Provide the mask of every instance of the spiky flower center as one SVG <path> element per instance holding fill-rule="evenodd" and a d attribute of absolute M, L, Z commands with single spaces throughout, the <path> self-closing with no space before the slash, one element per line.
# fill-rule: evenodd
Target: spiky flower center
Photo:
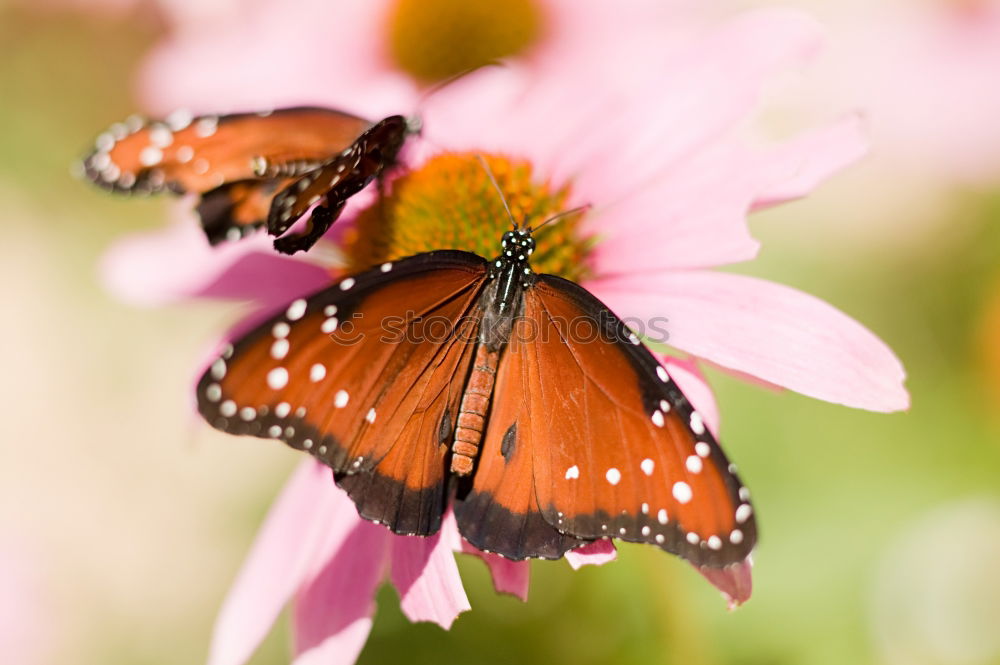
<path fill-rule="evenodd" d="M 395 0 L 387 16 L 389 55 L 398 67 L 423 83 L 439 81 L 498 59 L 523 53 L 539 40 L 544 30 L 544 15 L 536 0 Z"/>
<path fill-rule="evenodd" d="M 441 249 L 461 249 L 491 259 L 499 253 L 501 236 L 513 227 L 499 194 L 475 155 L 446 153 L 432 158 L 420 168 L 402 175 L 392 183 L 391 191 L 359 215 L 356 226 L 348 232 L 343 244 L 350 273 L 417 253 Z M 547 183 L 539 184 L 533 180 L 530 162 L 499 156 L 483 155 L 499 186 L 514 218 L 520 224 L 535 227 L 556 214 L 565 212 L 569 187 L 554 188 Z M 588 277 L 588 260 L 592 242 L 579 231 L 582 214 L 573 214 L 541 227 L 535 234 L 536 248 L 530 264 L 536 272 L 551 273 L 576 281 Z"/>

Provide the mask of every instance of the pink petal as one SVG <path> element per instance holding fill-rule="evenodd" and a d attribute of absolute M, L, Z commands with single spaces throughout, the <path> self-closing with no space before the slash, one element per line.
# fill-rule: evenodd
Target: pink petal
<path fill-rule="evenodd" d="M 723 568 L 699 567 L 695 565 L 695 569 L 717 588 L 721 591 L 728 604 L 730 610 L 734 609 L 749 599 L 752 591 L 752 561 L 749 557 L 743 561 Z"/>
<path fill-rule="evenodd" d="M 500 593 L 505 593 L 516 596 L 523 601 L 527 601 L 530 581 L 530 561 L 513 561 L 492 553 L 487 553 L 480 550 L 463 540 L 462 545 L 462 551 L 479 557 L 485 562 L 490 571 L 495 590 Z"/>
<path fill-rule="evenodd" d="M 394 536 L 391 543 L 391 567 L 390 578 L 400 595 L 402 611 L 412 621 L 431 621 L 448 630 L 460 613 L 471 608 L 461 581 L 450 540 L 442 532 L 444 528 L 436 534 L 428 537 L 410 536 Z"/>
<path fill-rule="evenodd" d="M 105 253 L 100 266 L 101 278 L 107 290 L 124 302 L 134 305 L 153 307 L 194 297 L 251 300 L 266 306 L 276 306 L 304 293 L 330 283 L 329 273 L 315 265 L 280 255 L 273 251 L 270 240 L 264 232 L 236 243 L 227 243 L 213 248 L 207 242 L 201 229 L 191 220 L 172 224 L 162 230 L 129 235 L 118 241 Z"/>
<path fill-rule="evenodd" d="M 345 533 L 341 531 L 336 539 L 335 550 L 326 560 L 320 572 L 300 590 L 295 601 L 293 619 L 295 637 L 296 665 L 303 663 L 321 663 L 325 665 L 350 664 L 355 662 L 366 641 L 375 607 L 374 596 L 384 577 L 391 535 L 384 527 L 361 519 L 355 512 L 352 520 L 343 520 L 352 527 Z M 333 482 L 329 471 L 326 476 Z M 341 493 L 346 501 L 350 500 Z"/>
<path fill-rule="evenodd" d="M 746 215 L 753 210 L 806 195 L 828 177 L 858 159 L 867 149 L 858 117 L 852 116 L 832 125 L 806 133 L 776 147 L 752 150 L 734 143 L 711 146 L 690 157 L 679 170 L 668 173 L 621 203 L 604 209 L 597 207 L 591 217 L 590 230 L 602 238 L 593 257 L 597 274 L 615 274 L 715 266 L 752 259 L 760 246 L 749 234 Z"/>
<path fill-rule="evenodd" d="M 610 539 L 602 539 L 566 552 L 565 557 L 566 560 L 575 571 L 585 565 L 601 565 L 615 560 L 617 556 L 617 552 L 613 543 Z"/>
<path fill-rule="evenodd" d="M 760 209 L 805 196 L 837 172 L 861 159 L 868 151 L 869 147 L 862 116 L 854 114 L 844 118 L 834 124 L 807 132 L 782 145 L 768 151 L 763 169 L 769 174 L 767 187 L 758 192 L 754 204 L 754 209 Z"/>
<path fill-rule="evenodd" d="M 661 361 L 670 376 L 702 417 L 703 421 L 714 436 L 718 438 L 719 428 L 719 410 L 714 395 L 701 372 L 694 361 L 656 354 Z"/>
<path fill-rule="evenodd" d="M 327 560 L 338 544 L 359 521 L 353 503 L 335 487 L 330 469 L 310 460 L 300 465 L 272 507 L 223 605 L 215 626 L 208 665 L 240 665 L 248 660 L 292 595 Z"/>
<path fill-rule="evenodd" d="M 903 385 L 905 371 L 893 352 L 866 328 L 827 303 L 789 287 L 747 276 L 707 271 L 684 271 L 671 273 L 639 275 L 591 281 L 588 288 L 619 314 L 646 318 L 667 316 L 671 345 L 724 367 L 754 376 L 816 398 L 875 411 L 894 411 L 908 408 L 909 396 Z"/>

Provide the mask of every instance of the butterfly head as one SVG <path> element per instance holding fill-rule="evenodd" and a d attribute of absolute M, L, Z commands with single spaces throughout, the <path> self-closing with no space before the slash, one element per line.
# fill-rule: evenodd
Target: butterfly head
<path fill-rule="evenodd" d="M 501 250 L 503 259 L 507 262 L 514 262 L 527 264 L 529 258 L 535 248 L 535 243 L 530 230 L 523 229 L 505 232 L 501 241 Z"/>

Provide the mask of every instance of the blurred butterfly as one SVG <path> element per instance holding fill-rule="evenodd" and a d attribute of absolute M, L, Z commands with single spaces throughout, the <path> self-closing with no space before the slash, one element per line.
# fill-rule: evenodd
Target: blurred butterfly
<path fill-rule="evenodd" d="M 419 131 L 419 121 L 394 115 L 375 123 L 331 108 L 297 107 L 267 112 L 195 117 L 180 111 L 161 121 L 145 122 L 136 115 L 111 127 L 97 138 L 94 150 L 82 160 L 83 172 L 96 185 L 115 192 L 155 193 L 165 191 L 199 194 L 196 208 L 210 244 L 238 240 L 264 225 L 276 237 L 275 248 L 289 254 L 309 249 L 333 224 L 350 198 L 393 166 L 406 137 Z M 283 234 L 314 205 L 313 211 L 303 234 Z"/>
<path fill-rule="evenodd" d="M 354 500 L 360 515 L 400 534 L 429 535 L 437 532 L 451 502 L 461 535 L 476 547 L 513 559 L 559 557 L 566 551 L 604 537 L 653 544 L 699 565 L 719 568 L 745 560 L 756 542 L 756 525 L 748 493 L 703 420 L 667 372 L 633 332 L 597 298 L 576 283 L 531 269 L 532 229 L 516 227 L 504 234 L 495 260 L 462 251 L 438 250 L 383 264 L 288 305 L 285 310 L 226 348 L 202 376 L 197 387 L 198 412 L 215 428 L 230 433 L 276 439 L 308 453 L 332 469 L 335 482 Z"/>

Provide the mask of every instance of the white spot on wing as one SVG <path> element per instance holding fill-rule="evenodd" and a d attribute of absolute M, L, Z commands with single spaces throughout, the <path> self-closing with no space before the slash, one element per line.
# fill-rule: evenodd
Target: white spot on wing
<path fill-rule="evenodd" d="M 650 476 L 652 475 L 655 465 L 653 460 L 649 458 L 645 458 L 640 464 L 640 466 L 645 475 Z"/>
<path fill-rule="evenodd" d="M 353 287 L 356 283 L 354 278 L 349 277 L 340 282 L 340 290 L 346 291 Z"/>
<path fill-rule="evenodd" d="M 666 370 L 662 366 L 658 366 L 656 370 L 657 375 L 661 381 L 665 383 L 669 381 L 669 376 Z"/>
<path fill-rule="evenodd" d="M 573 465 L 566 470 L 565 475 L 565 479 L 575 479 L 579 478 L 580 474 L 579 469 L 577 465 Z"/>
<path fill-rule="evenodd" d="M 752 507 L 748 504 L 741 504 L 736 510 L 735 515 L 736 521 L 741 524 L 745 523 L 748 520 L 752 513 Z"/>
<path fill-rule="evenodd" d="M 651 419 L 654 425 L 660 428 L 664 427 L 665 421 L 663 413 L 659 410 L 655 410 L 652 415 Z"/>
<path fill-rule="evenodd" d="M 140 151 L 139 160 L 142 165 L 149 167 L 154 166 L 162 161 L 163 155 L 162 150 L 154 146 L 147 146 Z"/>
<path fill-rule="evenodd" d="M 696 412 L 692 412 L 690 419 L 690 425 L 692 430 L 695 434 L 700 435 L 704 434 L 705 428 L 703 420 L 700 414 Z"/>
<path fill-rule="evenodd" d="M 686 482 L 678 481 L 673 485 L 672 492 L 674 497 L 679 503 L 684 504 L 688 503 L 692 498 L 692 491 L 690 486 Z"/>
<path fill-rule="evenodd" d="M 287 385 L 289 377 L 287 369 L 283 367 L 277 367 L 271 370 L 270 370 L 267 376 L 267 383 L 270 388 L 277 390 L 284 388 Z"/>
<path fill-rule="evenodd" d="M 150 129 L 150 140 L 153 145 L 160 148 L 164 148 L 170 146 L 173 142 L 173 133 L 166 125 L 159 125 Z"/>
<path fill-rule="evenodd" d="M 290 327 L 288 323 L 282 322 L 278 322 L 274 324 L 272 329 L 272 333 L 275 338 L 282 338 L 287 337 L 290 331 Z"/>
<path fill-rule="evenodd" d="M 698 441 L 695 446 L 696 453 L 702 458 L 706 458 L 710 455 L 711 450 L 710 446 L 706 442 Z"/>
<path fill-rule="evenodd" d="M 620 482 L 621 478 L 621 474 L 619 470 L 613 467 L 608 469 L 606 473 L 606 478 L 608 482 L 612 485 L 616 485 Z"/>
<path fill-rule="evenodd" d="M 366 421 L 370 423 L 374 423 L 376 419 L 376 410 L 371 407 L 366 415 Z"/>
<path fill-rule="evenodd" d="M 295 321 L 300 319 L 304 316 L 307 307 L 307 303 L 305 299 L 297 299 L 289 306 L 286 312 L 286 317 L 291 321 Z"/>
<path fill-rule="evenodd" d="M 325 378 L 327 371 L 325 366 L 320 363 L 315 363 L 310 369 L 310 380 L 313 382 L 318 382 Z"/>
<path fill-rule="evenodd" d="M 195 128 L 195 132 L 198 136 L 203 138 L 211 136 L 216 132 L 218 125 L 218 118 L 213 116 L 208 116 L 197 121 Z"/>
<path fill-rule="evenodd" d="M 700 473 L 703 467 L 703 464 L 701 458 L 695 455 L 687 457 L 685 464 L 686 468 L 692 473 Z"/>
<path fill-rule="evenodd" d="M 277 360 L 283 359 L 287 355 L 289 348 L 289 343 L 287 339 L 282 338 L 274 341 L 270 350 L 270 355 Z"/>
<path fill-rule="evenodd" d="M 343 408 L 348 404 L 349 400 L 349 395 L 346 390 L 340 389 L 336 394 L 334 399 L 334 403 L 335 407 L 339 408 Z"/>

